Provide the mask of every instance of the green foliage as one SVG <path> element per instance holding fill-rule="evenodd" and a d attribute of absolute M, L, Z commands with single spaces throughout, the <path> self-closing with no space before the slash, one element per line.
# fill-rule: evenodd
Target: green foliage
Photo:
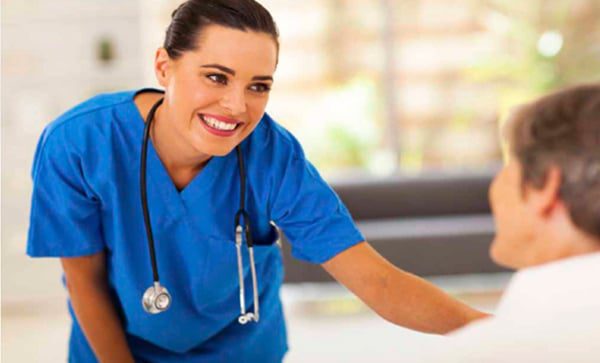
<path fill-rule="evenodd" d="M 596 49 L 600 33 L 600 24 L 597 20 L 600 16 L 600 6 L 596 0 L 531 0 L 520 2 L 509 0 L 490 0 L 479 3 L 481 13 L 503 24 L 497 27 L 498 38 L 506 42 L 506 53 L 500 56 L 496 55 L 476 60 L 474 65 L 466 72 L 472 81 L 493 83 L 497 84 L 500 108 L 504 110 L 517 104 L 566 85 L 582 82 L 588 82 L 598 77 L 600 70 L 599 53 Z M 561 37 L 559 51 L 554 54 L 544 54 L 544 42 L 542 37 L 550 38 L 554 35 Z M 582 68 L 582 58 L 586 65 Z"/>

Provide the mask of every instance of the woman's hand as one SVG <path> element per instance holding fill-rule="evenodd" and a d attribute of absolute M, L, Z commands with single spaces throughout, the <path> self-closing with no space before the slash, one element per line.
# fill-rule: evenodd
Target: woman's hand
<path fill-rule="evenodd" d="M 339 254 L 322 265 L 326 271 L 360 298 L 365 303 L 386 320 L 405 327 L 423 332 L 444 334 L 463 326 L 474 320 L 486 317 L 488 315 L 473 309 L 450 296 L 429 282 L 394 266 L 381 256 L 365 241 Z"/>

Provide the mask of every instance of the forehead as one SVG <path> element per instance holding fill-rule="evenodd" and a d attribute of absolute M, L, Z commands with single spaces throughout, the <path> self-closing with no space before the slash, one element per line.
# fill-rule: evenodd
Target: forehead
<path fill-rule="evenodd" d="M 196 50 L 188 52 L 192 59 L 203 64 L 217 64 L 225 66 L 234 70 L 240 73 L 245 73 L 252 76 L 257 75 L 272 75 L 275 70 L 277 61 L 277 47 L 275 41 L 271 35 L 263 32 L 245 31 L 240 30 L 217 25 L 210 25 L 203 29 L 196 42 Z"/>
<path fill-rule="evenodd" d="M 511 109 L 501 125 L 500 133 L 501 137 L 504 142 L 512 142 L 511 138 L 512 138 L 515 127 L 519 120 L 519 115 L 525 105 L 519 105 Z"/>
<path fill-rule="evenodd" d="M 517 112 L 517 108 L 512 108 L 508 113 L 500 122 L 499 129 L 499 141 L 503 159 L 505 165 L 510 161 L 511 157 L 511 142 L 512 144 L 511 136 L 515 121 L 516 114 Z"/>
<path fill-rule="evenodd" d="M 516 149 L 525 142 L 527 138 L 526 131 L 526 121 L 530 118 L 531 104 L 522 104 L 511 109 L 509 113 L 500 126 L 500 133 L 502 149 L 504 154 L 515 152 Z"/>

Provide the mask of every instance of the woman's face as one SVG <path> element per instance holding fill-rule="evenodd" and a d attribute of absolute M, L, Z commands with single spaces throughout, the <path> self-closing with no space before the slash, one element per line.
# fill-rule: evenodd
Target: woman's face
<path fill-rule="evenodd" d="M 273 79 L 277 61 L 277 49 L 275 41 L 270 34 L 250 31 L 246 32 L 217 25 L 210 25 L 203 30 L 197 40 L 196 50 L 187 51 L 175 60 L 169 58 L 166 50 L 160 49 L 157 53 L 155 69 L 159 82 L 165 89 L 165 123 L 169 124 L 184 143 L 188 144 L 196 152 L 213 156 L 222 156 L 227 154 L 240 143 L 254 130 L 264 113 Z"/>

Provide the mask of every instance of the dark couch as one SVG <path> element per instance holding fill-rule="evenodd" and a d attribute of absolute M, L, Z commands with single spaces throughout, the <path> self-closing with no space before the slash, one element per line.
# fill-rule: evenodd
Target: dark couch
<path fill-rule="evenodd" d="M 488 252 L 489 245 L 493 239 L 494 227 L 487 196 L 487 192 L 493 173 L 472 174 L 438 175 L 433 174 L 416 177 L 398 177 L 383 179 L 365 179 L 332 183 L 333 187 L 350 211 L 359 228 L 373 247 L 394 264 L 403 269 L 423 276 L 504 271 L 490 260 Z M 284 236 L 283 249 L 287 282 L 331 281 L 331 277 L 320 267 L 291 258 L 289 244 Z"/>

